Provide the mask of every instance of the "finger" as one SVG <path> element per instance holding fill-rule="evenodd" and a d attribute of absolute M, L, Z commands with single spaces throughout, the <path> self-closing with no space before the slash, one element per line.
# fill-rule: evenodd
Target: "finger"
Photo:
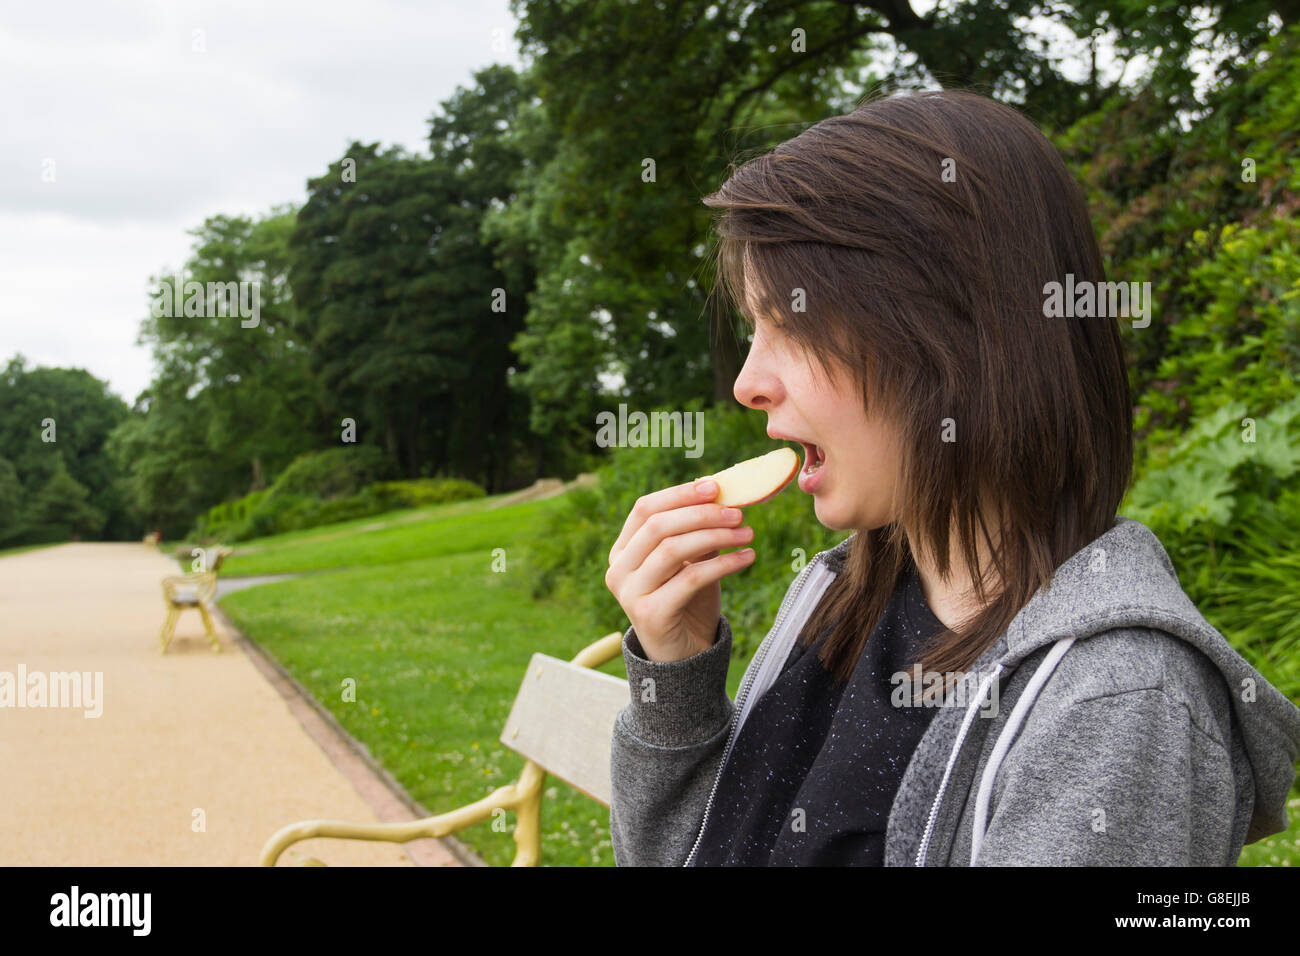
<path fill-rule="evenodd" d="M 634 572 L 666 538 L 701 529 L 737 526 L 743 518 L 743 512 L 737 508 L 727 508 L 711 503 L 676 508 L 651 515 L 633 536 L 620 553 L 614 556 L 612 567 L 624 573 Z"/>
<path fill-rule="evenodd" d="M 631 509 L 620 534 L 610 551 L 609 562 L 612 566 L 619 554 L 635 534 L 653 514 L 687 505 L 697 504 L 713 500 L 718 494 L 717 482 L 707 481 L 707 490 L 701 487 L 704 483 L 698 479 L 657 491 L 639 498 Z"/>
<path fill-rule="evenodd" d="M 748 566 L 753 562 L 754 552 L 751 547 L 742 550 L 720 554 L 712 559 L 689 563 L 659 589 L 657 595 L 668 607 L 684 607 L 700 589 L 724 577 Z"/>
<path fill-rule="evenodd" d="M 738 547 L 748 543 L 753 537 L 752 528 L 709 528 L 665 538 L 644 561 L 623 579 L 619 593 L 620 600 L 629 601 L 657 591 L 672 578 L 690 566 L 707 562 L 722 549 Z"/>

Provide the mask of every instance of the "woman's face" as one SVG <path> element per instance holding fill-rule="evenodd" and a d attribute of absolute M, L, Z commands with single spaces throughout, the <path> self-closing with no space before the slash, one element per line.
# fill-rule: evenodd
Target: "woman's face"
<path fill-rule="evenodd" d="M 813 495 L 816 517 L 826 527 L 839 530 L 855 529 L 864 531 L 884 526 L 896 518 L 893 500 L 896 488 L 896 441 L 891 428 L 881 420 L 868 417 L 862 408 L 860 394 L 847 375 L 839 375 L 832 383 L 787 335 L 761 314 L 757 316 L 751 349 L 732 390 L 741 405 L 766 411 L 769 437 L 790 439 L 804 443 L 804 461 L 798 479 L 800 488 Z M 815 475 L 808 475 L 806 466 L 820 454 L 823 463 Z"/>

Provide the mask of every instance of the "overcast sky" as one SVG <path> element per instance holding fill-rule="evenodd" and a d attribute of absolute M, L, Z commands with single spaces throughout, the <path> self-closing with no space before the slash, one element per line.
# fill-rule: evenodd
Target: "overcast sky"
<path fill-rule="evenodd" d="M 39 4 L 0 0 L 0 364 L 21 352 L 30 364 L 86 368 L 131 403 L 153 376 L 149 349 L 135 344 L 141 318 L 148 314 L 150 277 L 180 271 L 194 241 L 187 231 L 214 214 L 258 216 L 277 203 L 305 201 L 305 180 L 323 173 L 354 139 L 424 151 L 428 117 L 476 70 L 498 61 L 520 66 L 507 0 L 278 0 L 274 2 L 106 0 Z"/>

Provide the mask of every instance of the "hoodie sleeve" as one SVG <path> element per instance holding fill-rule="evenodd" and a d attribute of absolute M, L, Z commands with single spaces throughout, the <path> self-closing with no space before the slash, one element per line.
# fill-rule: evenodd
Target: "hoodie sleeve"
<path fill-rule="evenodd" d="M 1140 688 L 1084 699 L 1037 722 L 1031 715 L 1000 768 L 990 804 L 987 832 L 976 866 L 1232 866 L 1240 850 L 1232 834 L 1236 796 L 1231 755 L 1224 745 L 1196 724 L 1185 705 L 1172 699 L 1160 688 Z"/>
<path fill-rule="evenodd" d="M 623 648 L 631 700 L 615 721 L 611 755 L 611 795 L 610 818 L 612 847 L 617 866 L 682 866 L 694 844 L 728 737 L 734 705 L 725 690 L 733 636 L 725 616 L 720 616 L 714 646 L 687 659 L 670 662 L 651 662 L 646 657 L 633 628 L 624 635 Z"/>

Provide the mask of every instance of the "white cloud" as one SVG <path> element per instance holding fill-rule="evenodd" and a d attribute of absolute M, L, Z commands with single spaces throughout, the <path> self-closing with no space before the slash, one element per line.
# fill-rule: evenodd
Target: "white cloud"
<path fill-rule="evenodd" d="M 519 65 L 507 0 L 344 2 L 211 3 L 86 0 L 78 4 L 8 4 L 0 18 L 0 227 L 0 362 L 20 351 L 37 364 L 86 367 L 130 402 L 152 376 L 148 351 L 134 344 L 140 318 L 148 312 L 148 277 L 179 268 L 194 240 L 185 233 L 215 213 L 257 215 L 278 203 L 303 201 L 306 179 L 320 175 L 353 139 L 423 151 L 429 116 L 479 69 L 495 61 Z M 194 51 L 197 29 L 206 52 Z"/>

